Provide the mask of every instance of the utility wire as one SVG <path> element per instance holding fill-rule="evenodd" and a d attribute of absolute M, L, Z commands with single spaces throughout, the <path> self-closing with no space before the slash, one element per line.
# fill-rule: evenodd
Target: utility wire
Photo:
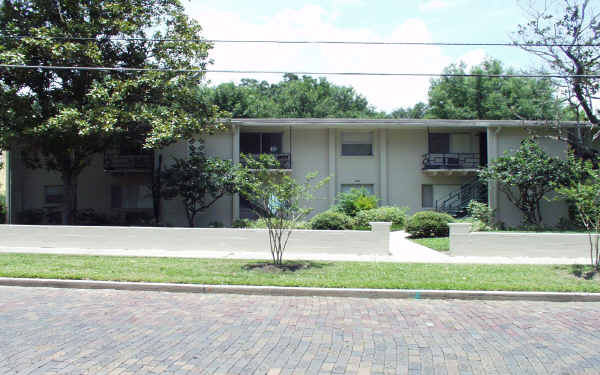
<path fill-rule="evenodd" d="M 138 68 L 116 67 L 67 66 L 27 65 L 18 65 L 0 64 L 0 68 L 5 69 L 22 69 L 45 70 L 69 70 L 92 71 L 136 72 L 167 72 L 180 73 L 220 73 L 243 74 L 279 74 L 314 75 L 332 76 L 330 75 L 347 76 L 402 76 L 425 77 L 471 77 L 494 78 L 600 78 L 600 74 L 567 75 L 551 74 L 478 74 L 456 73 L 389 73 L 367 72 L 330 72 L 288 71 L 252 70 L 217 70 L 185 69 L 157 68 Z"/>
<path fill-rule="evenodd" d="M 103 36 L 93 37 L 65 36 L 36 36 L 0 34 L 0 38 L 11 39 L 34 39 L 43 40 L 48 39 L 52 40 L 97 41 L 107 40 L 114 41 L 136 41 L 159 42 L 183 42 L 187 43 L 196 42 L 248 44 L 324 44 L 353 45 L 378 45 L 401 46 L 489 46 L 512 47 L 600 47 L 600 44 L 571 44 L 549 43 L 496 43 L 456 42 L 396 42 L 374 41 L 338 41 L 316 40 L 242 40 L 220 39 L 205 39 L 201 38 L 189 39 L 161 38 L 143 38 L 107 37 Z"/>

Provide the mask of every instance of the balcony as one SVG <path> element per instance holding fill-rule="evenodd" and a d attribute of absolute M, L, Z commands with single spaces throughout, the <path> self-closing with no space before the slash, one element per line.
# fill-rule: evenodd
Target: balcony
<path fill-rule="evenodd" d="M 423 171 L 432 175 L 449 175 L 464 174 L 462 175 L 477 173 L 481 168 L 481 158 L 479 153 L 428 153 L 423 156 Z"/>
<path fill-rule="evenodd" d="M 143 153 L 145 154 L 127 155 L 121 155 L 117 152 L 106 152 L 104 156 L 104 170 L 108 173 L 152 173 L 154 166 L 154 156 L 153 152 Z"/>
<path fill-rule="evenodd" d="M 274 169 L 281 170 L 292 170 L 291 155 L 290 153 L 273 153 L 274 158 L 278 161 L 280 167 L 276 168 L 272 168 Z M 257 160 L 259 159 L 261 154 L 249 154 L 246 156 L 248 156 Z M 243 160 L 240 161 L 243 163 Z"/>

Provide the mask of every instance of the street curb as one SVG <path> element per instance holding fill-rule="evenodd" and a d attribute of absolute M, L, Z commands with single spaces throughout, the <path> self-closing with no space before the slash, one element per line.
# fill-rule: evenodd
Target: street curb
<path fill-rule="evenodd" d="M 23 278 L 0 278 L 0 286 L 35 287 L 65 288 L 76 289 L 106 289 L 136 291 L 172 292 L 183 293 L 239 294 L 244 295 L 341 297 L 368 298 L 413 299 L 438 299 L 520 301 L 583 302 L 600 302 L 600 293 L 576 293 L 542 292 L 483 291 L 431 290 L 381 289 L 325 288 L 295 287 L 254 286 L 187 284 L 127 282 L 80 280 L 37 279 Z"/>

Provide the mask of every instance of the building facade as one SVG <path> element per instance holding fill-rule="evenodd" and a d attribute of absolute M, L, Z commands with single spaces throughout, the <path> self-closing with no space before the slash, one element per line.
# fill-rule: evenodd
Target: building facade
<path fill-rule="evenodd" d="M 318 172 L 320 178 L 331 177 L 330 181 L 316 195 L 310 205 L 316 214 L 334 205 L 336 195 L 353 187 L 363 187 L 378 196 L 380 205 L 407 206 L 411 212 L 436 209 L 456 213 L 472 198 L 487 200 L 497 211 L 498 220 L 513 227 L 520 223 L 520 214 L 494 186 L 484 186 L 476 182 L 477 171 L 505 152 L 516 149 L 522 140 L 532 134 L 552 135 L 552 131 L 542 123 L 522 121 L 344 119 L 234 119 L 230 131 L 205 138 L 205 149 L 208 155 L 240 162 L 240 154 L 272 153 L 280 162 L 281 168 L 299 180 L 311 172 Z M 150 189 L 151 177 L 160 157 L 166 167 L 174 157 L 185 157 L 188 151 L 186 143 L 177 143 L 155 153 L 129 147 L 116 147 L 102 155 L 98 155 L 78 179 L 78 208 L 120 216 L 151 215 L 153 204 Z M 10 153 L 7 177 L 7 190 L 10 222 L 19 223 L 21 213 L 36 209 L 52 212 L 62 208 L 62 187 L 58 173 L 25 168 L 17 153 Z M 234 220 L 252 215 L 247 201 L 235 195 L 224 197 L 197 218 L 197 226 L 204 226 L 217 221 L 228 227 Z M 161 222 L 170 226 L 187 226 L 182 203 L 176 200 L 161 201 Z M 564 202 L 543 202 L 544 225 L 553 225 L 568 214 Z M 539 142 L 552 155 L 566 157 L 567 144 L 552 137 L 542 137 Z"/>

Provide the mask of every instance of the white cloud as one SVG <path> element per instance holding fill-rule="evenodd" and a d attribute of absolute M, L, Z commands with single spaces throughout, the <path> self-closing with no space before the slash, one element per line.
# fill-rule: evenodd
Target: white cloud
<path fill-rule="evenodd" d="M 321 45 L 249 44 L 218 44 L 210 53 L 215 62 L 211 69 L 228 70 L 257 70 L 334 72 L 438 73 L 452 60 L 443 54 L 440 47 L 434 46 Z M 424 22 L 419 19 L 411 19 L 397 25 L 391 33 L 381 34 L 367 28 L 342 28 L 333 24 L 334 14 L 319 6 L 308 5 L 298 9 L 287 9 L 279 12 L 261 23 L 251 22 L 238 13 L 217 11 L 191 5 L 188 12 L 200 22 L 204 29 L 204 36 L 210 39 L 242 39 L 317 40 L 360 41 L 406 41 L 431 42 L 431 36 Z M 380 110 L 390 111 L 401 106 L 412 105 L 419 101 L 426 101 L 430 78 L 423 77 L 328 76 L 328 80 L 337 84 L 352 86 Z M 215 84 L 247 78 L 276 82 L 281 80 L 282 75 L 254 75 L 209 73 L 208 78 Z"/>
<path fill-rule="evenodd" d="M 467 66 L 467 72 L 474 66 L 482 63 L 486 59 L 487 55 L 484 49 L 477 49 L 476 50 L 472 50 L 464 54 L 457 59 L 456 62 L 464 62 Z"/>
<path fill-rule="evenodd" d="M 419 10 L 423 12 L 427 11 L 445 9 L 450 7 L 454 5 L 450 1 L 444 0 L 423 0 L 419 5 Z"/>

